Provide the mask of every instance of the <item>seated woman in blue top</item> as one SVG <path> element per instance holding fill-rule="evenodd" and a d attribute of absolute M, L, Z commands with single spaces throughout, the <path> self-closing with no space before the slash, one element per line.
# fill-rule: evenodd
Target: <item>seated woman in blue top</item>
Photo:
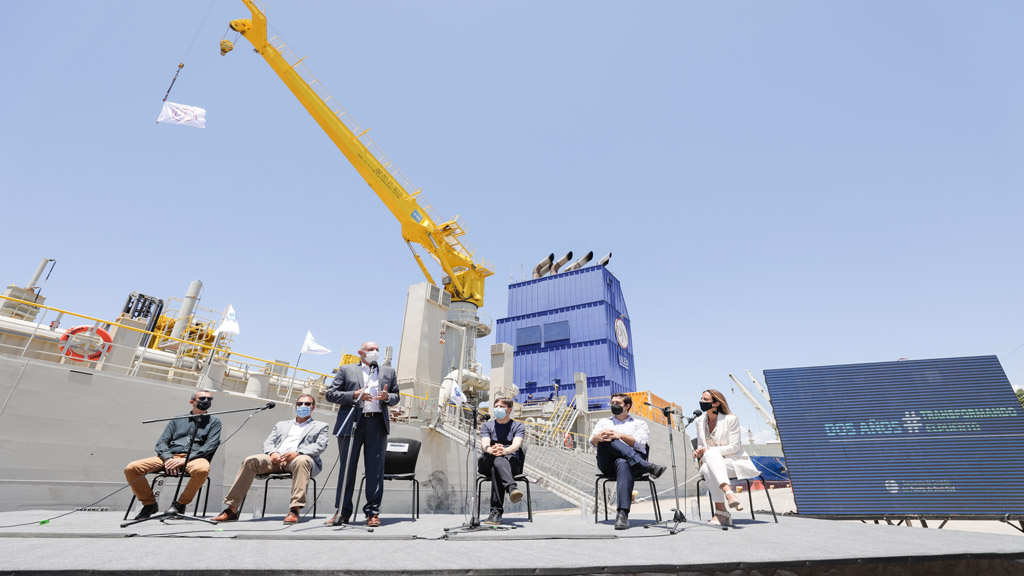
<path fill-rule="evenodd" d="M 511 420 L 511 412 L 514 402 L 511 398 L 499 397 L 492 402 L 493 419 L 484 423 L 480 430 L 480 438 L 483 454 L 477 463 L 480 474 L 491 477 L 491 507 L 489 517 L 482 523 L 492 525 L 502 524 L 503 504 L 506 493 L 511 503 L 518 503 L 524 495 L 517 487 L 514 477 L 523 471 L 523 456 L 520 450 L 525 436 L 525 424 Z"/>

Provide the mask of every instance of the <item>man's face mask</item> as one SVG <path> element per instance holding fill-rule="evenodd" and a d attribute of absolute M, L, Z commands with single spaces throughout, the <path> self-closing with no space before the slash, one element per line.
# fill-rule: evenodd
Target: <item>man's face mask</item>
<path fill-rule="evenodd" d="M 625 410 L 623 405 L 619 404 L 612 404 L 611 407 L 611 411 L 613 415 L 621 415 L 624 411 Z"/>
<path fill-rule="evenodd" d="M 505 408 L 494 408 L 494 414 L 495 418 L 499 420 L 503 419 L 507 416 L 508 412 Z"/>
<path fill-rule="evenodd" d="M 196 408 L 203 411 L 208 410 L 212 405 L 212 397 L 202 397 L 196 399 Z"/>

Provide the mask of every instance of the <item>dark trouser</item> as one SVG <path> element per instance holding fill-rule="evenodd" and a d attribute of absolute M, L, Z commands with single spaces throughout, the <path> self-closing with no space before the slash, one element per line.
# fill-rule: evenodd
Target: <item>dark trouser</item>
<path fill-rule="evenodd" d="M 503 514 L 503 505 L 505 494 L 516 488 L 514 477 L 522 472 L 523 467 L 519 458 L 512 455 L 498 456 L 486 452 L 478 461 L 478 470 L 482 475 L 489 476 L 491 480 L 491 511 Z"/>
<path fill-rule="evenodd" d="M 362 508 L 366 515 L 379 514 L 383 491 L 383 480 L 384 464 L 387 445 L 387 424 L 384 419 L 388 416 L 380 413 L 363 413 L 351 439 L 352 450 L 350 458 L 347 453 L 349 439 L 343 435 L 339 439 L 340 462 L 348 462 L 347 478 L 345 480 L 344 506 L 340 506 L 342 478 L 340 474 L 335 503 L 336 508 L 340 507 L 343 516 L 352 518 L 353 501 L 359 452 L 363 449 L 363 462 L 366 479 L 366 503 Z"/>
<path fill-rule="evenodd" d="M 603 475 L 616 477 L 617 493 L 617 506 L 619 510 L 629 511 L 632 498 L 632 493 L 634 485 L 634 477 L 645 473 L 649 466 L 645 454 L 639 452 L 621 440 L 617 439 L 609 442 L 600 442 L 597 446 L 597 465 Z"/>

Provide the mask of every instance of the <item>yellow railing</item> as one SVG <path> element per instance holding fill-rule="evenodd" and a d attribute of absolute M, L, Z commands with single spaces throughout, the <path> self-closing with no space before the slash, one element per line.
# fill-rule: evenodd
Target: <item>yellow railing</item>
<path fill-rule="evenodd" d="M 178 342 L 194 348 L 200 348 L 205 353 L 213 352 L 224 356 L 228 355 L 253 361 L 254 364 L 261 364 L 265 366 L 277 366 L 282 368 L 282 376 L 290 371 L 301 372 L 331 381 L 332 375 L 260 358 L 240 353 L 229 348 L 221 348 L 199 342 L 175 338 L 160 333 L 122 324 L 115 322 L 63 309 L 0 295 L 0 299 L 35 308 L 90 321 L 100 325 L 122 329 L 142 334 L 147 334 L 154 337 L 158 336 L 165 340 Z M 34 322 L 37 331 L 57 332 L 44 327 L 41 320 Z M 402 396 L 426 402 L 430 398 L 423 398 L 409 393 L 401 392 Z M 31 339 L 35 334 L 26 334 L 25 336 Z"/>

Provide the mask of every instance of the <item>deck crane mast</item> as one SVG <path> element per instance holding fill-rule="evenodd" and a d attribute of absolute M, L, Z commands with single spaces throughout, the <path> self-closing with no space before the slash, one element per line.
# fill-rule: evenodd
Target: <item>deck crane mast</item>
<path fill-rule="evenodd" d="M 771 412 L 765 409 L 739 380 L 732 374 L 727 375 L 736 385 L 758 413 L 772 429 L 775 433 L 777 438 L 779 437 L 776 421 Z M 748 370 L 747 373 L 764 397 L 770 402 L 770 398 L 768 397 L 767 393 Z"/>
<path fill-rule="evenodd" d="M 238 19 L 230 22 L 230 28 L 245 37 L 276 73 L 400 223 L 402 235 L 421 270 L 431 284 L 437 285 L 411 243 L 417 244 L 435 259 L 446 275 L 443 279 L 444 289 L 451 294 L 454 308 L 462 308 L 463 315 L 476 330 L 478 336 L 489 334 L 490 326 L 476 321 L 475 310 L 482 305 L 484 296 L 484 279 L 493 274 L 490 264 L 483 260 L 474 260 L 474 253 L 459 238 L 465 233 L 461 220 L 458 216 L 446 222 L 439 222 L 427 205 L 418 203 L 419 189 L 412 190 L 411 184 L 367 135 L 368 129 L 363 129 L 338 105 L 297 57 L 290 62 L 285 53 L 292 54 L 278 37 L 267 40 L 267 19 L 252 0 L 242 0 L 252 15 L 251 19 Z M 233 48 L 232 41 L 221 40 L 221 54 L 225 54 Z M 465 303 L 460 307 L 453 303 Z"/>

